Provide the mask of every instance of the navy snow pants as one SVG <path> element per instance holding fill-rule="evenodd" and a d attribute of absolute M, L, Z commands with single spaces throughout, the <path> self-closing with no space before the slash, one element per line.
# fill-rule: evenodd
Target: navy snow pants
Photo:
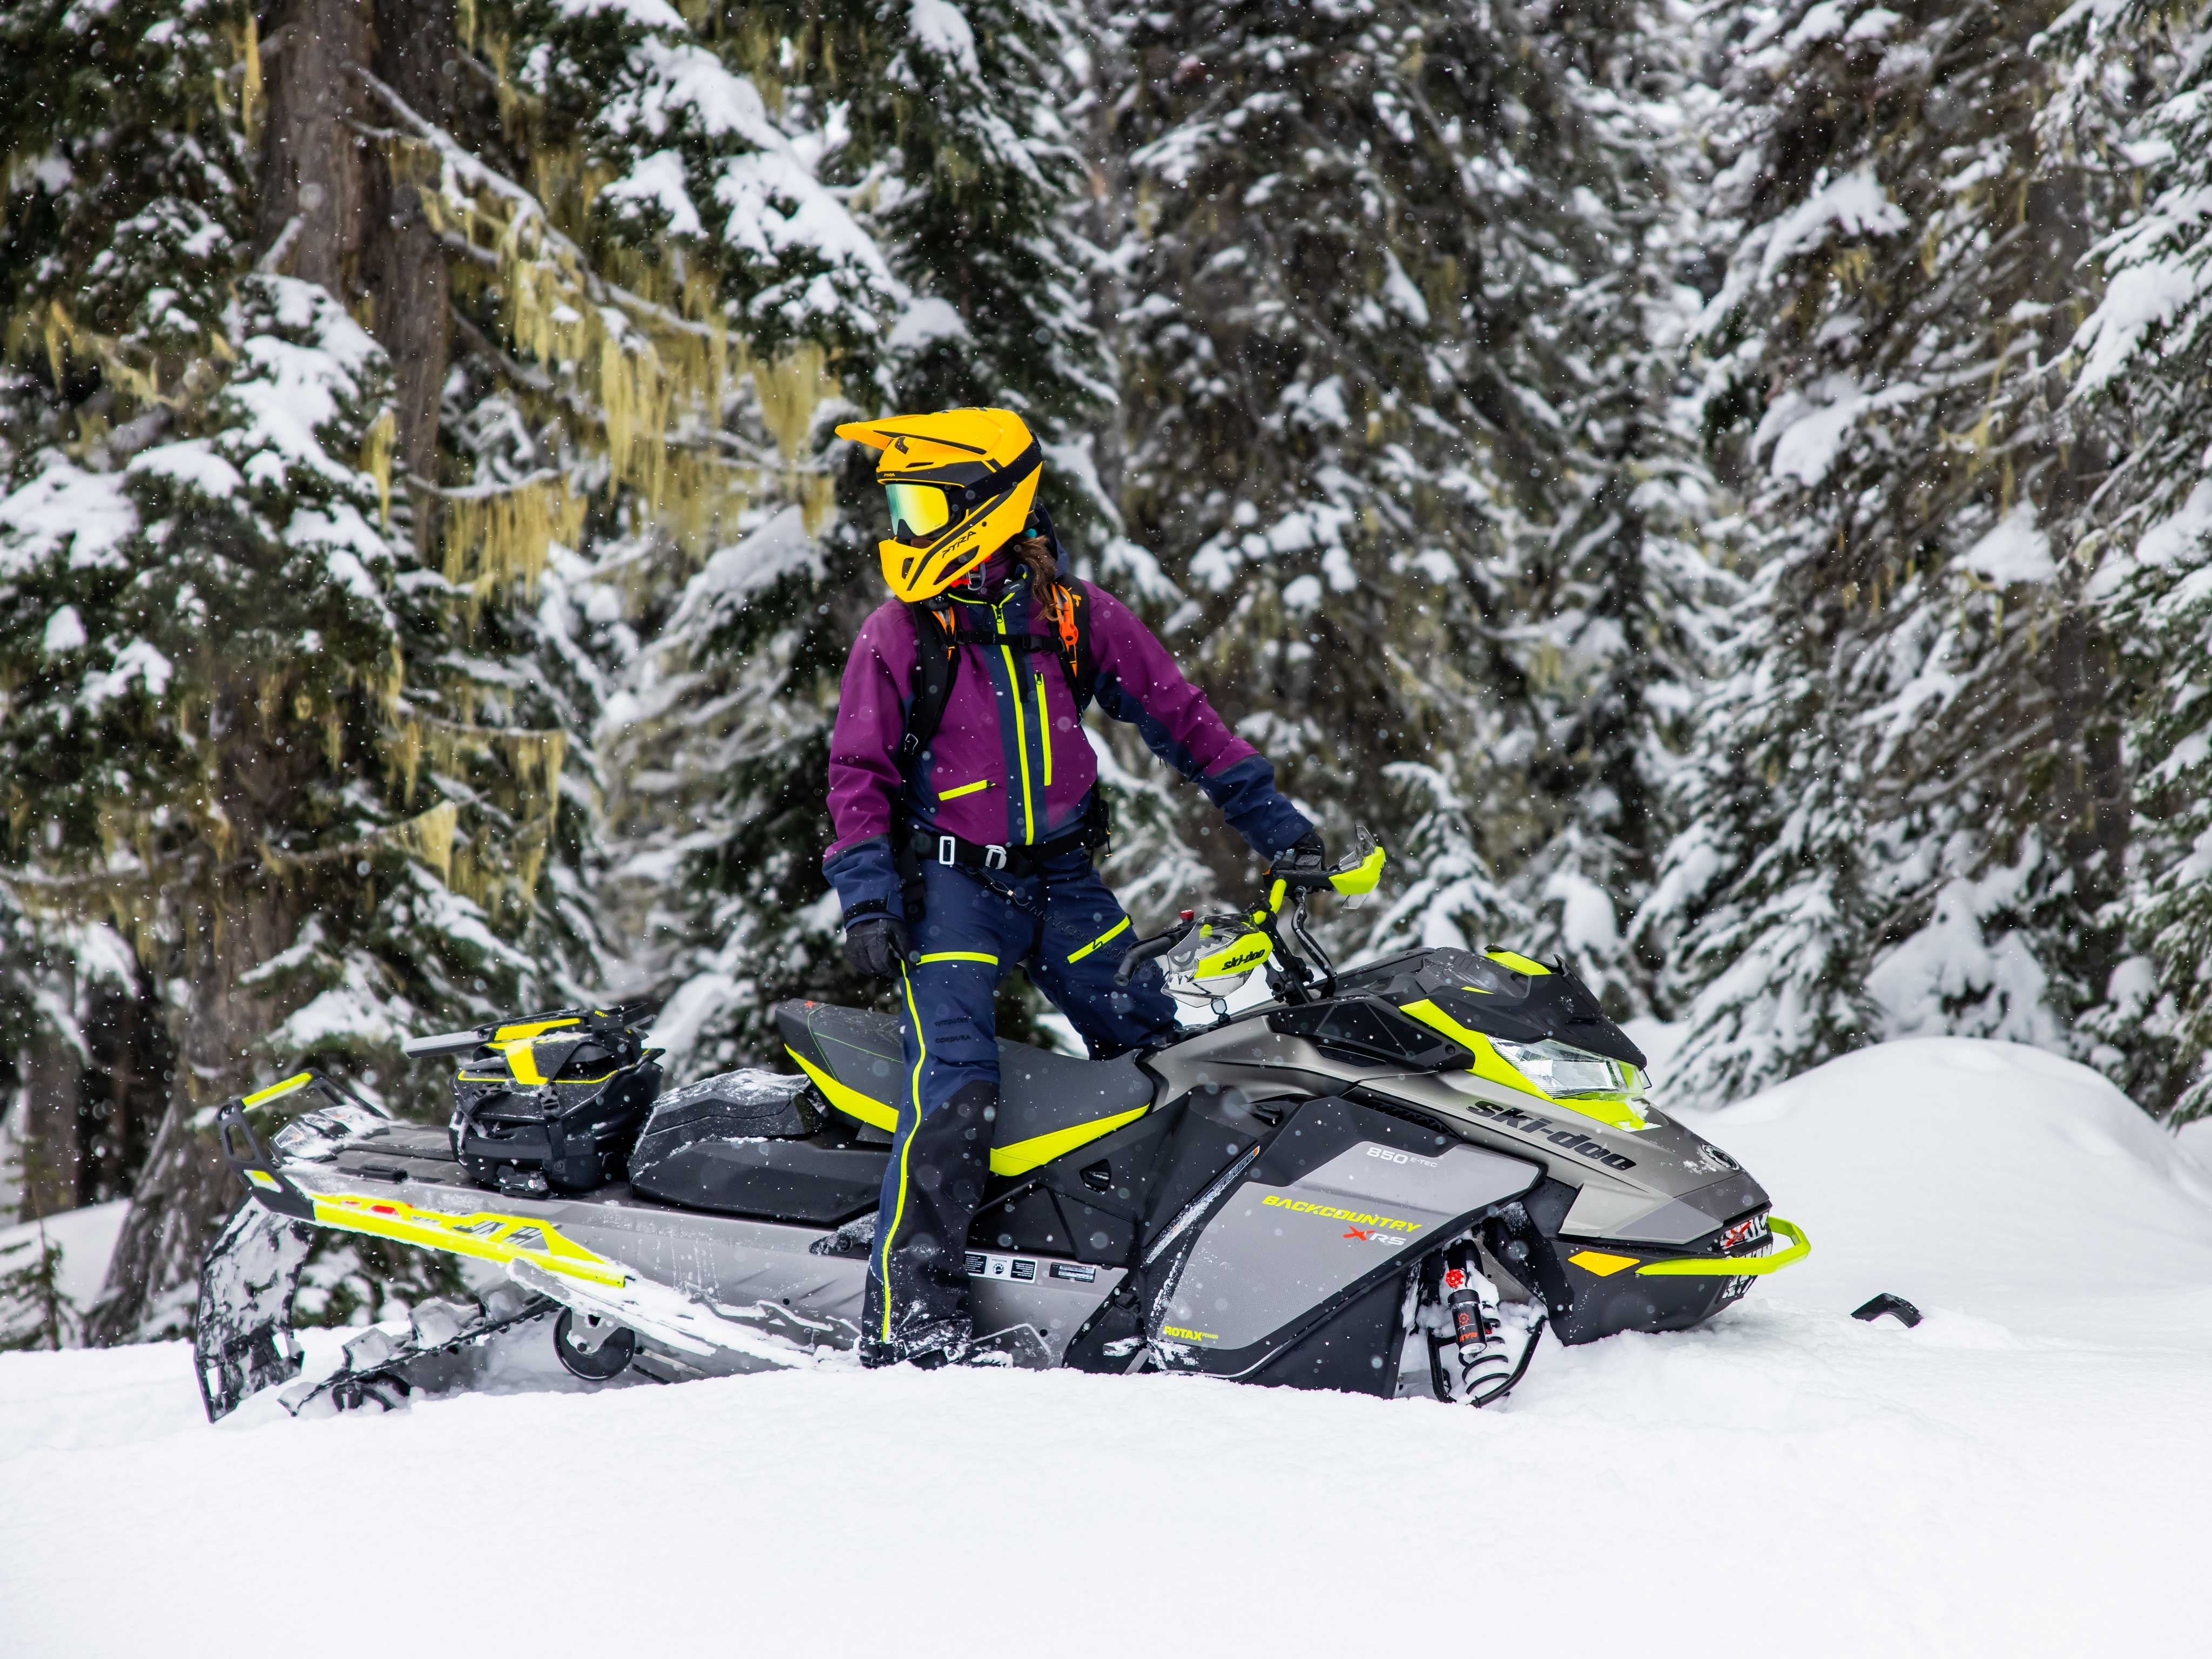
<path fill-rule="evenodd" d="M 886 1172 L 867 1288 L 866 1357 L 878 1364 L 958 1346 L 970 1335 L 965 1267 L 967 1233 L 984 1190 L 1000 1087 L 994 1001 L 998 985 L 1018 963 L 1070 1021 L 1097 1060 L 1165 1038 L 1176 1030 L 1173 1005 L 1150 965 L 1127 988 L 1114 985 L 1114 972 L 1136 937 L 1130 920 L 1083 851 L 1075 851 L 1024 877 L 994 871 L 990 882 L 1020 896 L 1027 911 L 969 873 L 938 864 L 923 865 L 924 915 L 913 933 L 914 957 L 899 987 L 907 1076 L 891 1158 Z"/>

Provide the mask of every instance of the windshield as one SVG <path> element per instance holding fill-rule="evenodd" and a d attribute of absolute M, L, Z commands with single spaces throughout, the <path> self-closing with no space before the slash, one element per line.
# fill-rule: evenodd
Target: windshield
<path fill-rule="evenodd" d="M 1438 948 L 1427 952 L 1427 959 L 1417 975 L 1425 989 L 1462 989 L 1510 1002 L 1520 1002 L 1528 996 L 1532 982 L 1530 977 L 1476 953 L 1451 948 Z"/>

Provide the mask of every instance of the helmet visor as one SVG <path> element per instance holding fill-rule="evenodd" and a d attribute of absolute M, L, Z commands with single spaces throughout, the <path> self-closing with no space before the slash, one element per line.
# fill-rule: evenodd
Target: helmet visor
<path fill-rule="evenodd" d="M 950 524 L 954 517 L 951 498 L 940 486 L 917 483 L 891 482 L 885 484 L 893 538 L 907 543 L 919 543 L 933 538 Z"/>

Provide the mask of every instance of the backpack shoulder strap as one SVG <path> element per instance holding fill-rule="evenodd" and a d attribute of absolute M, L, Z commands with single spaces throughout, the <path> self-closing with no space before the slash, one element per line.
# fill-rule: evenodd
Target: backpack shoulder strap
<path fill-rule="evenodd" d="M 1078 582 L 1065 580 L 1054 583 L 1044 595 L 1044 610 L 1056 633 L 1059 653 L 1078 713 L 1086 710 L 1095 696 L 1098 668 L 1092 646 L 1089 598 Z"/>
<path fill-rule="evenodd" d="M 947 609 L 911 603 L 906 607 L 914 629 L 916 650 L 913 695 L 908 708 L 899 751 L 902 766 L 911 763 L 933 740 L 939 727 L 952 690 L 958 661 L 955 621 Z"/>

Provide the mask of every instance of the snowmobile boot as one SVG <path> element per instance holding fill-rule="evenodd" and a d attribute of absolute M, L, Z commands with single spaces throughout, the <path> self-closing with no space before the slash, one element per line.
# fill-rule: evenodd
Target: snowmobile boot
<path fill-rule="evenodd" d="M 934 1348 L 957 1352 L 971 1335 L 966 1252 L 969 1228 L 984 1189 L 999 1091 L 981 1080 L 965 1083 L 948 1097 L 921 1110 L 904 1109 L 883 1182 L 879 1222 L 867 1290 L 865 1335 L 902 1361 Z"/>
<path fill-rule="evenodd" d="M 972 1325 L 965 1319 L 940 1321 L 930 1326 L 905 1328 L 888 1342 L 874 1337 L 864 1338 L 857 1348 L 863 1368 L 878 1369 L 907 1363 L 922 1370 L 933 1370 L 961 1362 L 973 1341 Z"/>
<path fill-rule="evenodd" d="M 871 1369 L 904 1362 L 927 1371 L 952 1367 L 1050 1369 L 1055 1362 L 1053 1350 L 1033 1326 L 1023 1324 L 1004 1328 L 982 1336 L 973 1336 L 966 1325 L 946 1325 L 940 1335 L 933 1334 L 927 1345 L 900 1351 L 897 1346 L 865 1340 L 860 1346 L 861 1364 Z"/>

